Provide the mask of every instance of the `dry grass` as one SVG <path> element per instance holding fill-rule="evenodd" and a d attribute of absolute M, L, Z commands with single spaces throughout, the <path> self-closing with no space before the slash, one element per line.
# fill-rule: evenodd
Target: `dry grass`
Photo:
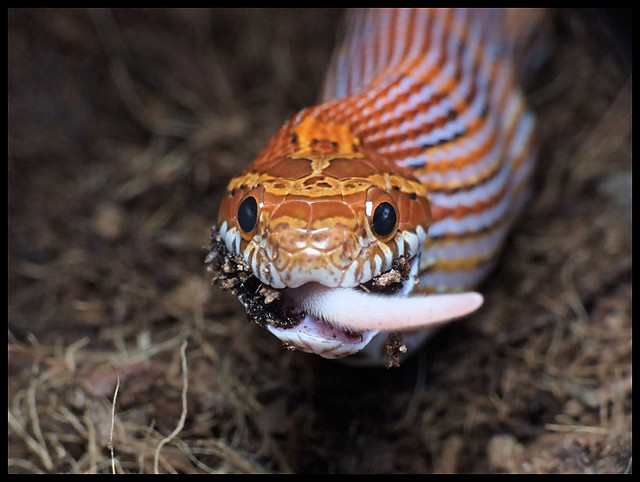
<path fill-rule="evenodd" d="M 631 268 L 631 75 L 585 18 L 569 10 L 558 17 L 558 46 L 550 64 L 532 84 L 531 98 L 540 117 L 541 157 L 537 192 L 492 278 L 485 284 L 486 306 L 476 317 L 442 330 L 424 350 L 398 369 L 357 369 L 282 348 L 276 339 L 246 320 L 238 303 L 227 294 L 211 289 L 204 268 L 205 246 L 221 192 L 230 176 L 251 159 L 288 115 L 313 102 L 330 55 L 340 12 L 328 10 L 9 10 L 8 472 L 86 473 L 435 472 L 631 472 Z"/>

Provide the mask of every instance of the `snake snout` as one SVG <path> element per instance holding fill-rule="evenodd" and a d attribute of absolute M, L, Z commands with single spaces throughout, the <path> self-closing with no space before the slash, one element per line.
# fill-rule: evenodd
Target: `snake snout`
<path fill-rule="evenodd" d="M 301 229 L 281 228 L 270 231 L 265 240 L 269 251 L 274 254 L 271 259 L 272 265 L 287 287 L 298 287 L 306 283 L 315 282 L 328 287 L 352 287 L 357 285 L 363 277 L 358 275 L 358 267 L 362 261 L 362 246 L 353 231 L 341 228 Z"/>

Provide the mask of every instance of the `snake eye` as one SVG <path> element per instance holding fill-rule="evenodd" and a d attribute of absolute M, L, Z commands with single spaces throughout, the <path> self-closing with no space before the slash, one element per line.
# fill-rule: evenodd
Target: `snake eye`
<path fill-rule="evenodd" d="M 241 229 L 245 232 L 251 232 L 254 228 L 257 222 L 258 207 L 256 199 L 251 195 L 241 202 L 238 208 L 237 218 Z"/>
<path fill-rule="evenodd" d="M 372 230 L 377 236 L 386 237 L 392 233 L 396 225 L 397 217 L 394 207 L 388 202 L 382 202 L 375 209 L 372 220 Z"/>

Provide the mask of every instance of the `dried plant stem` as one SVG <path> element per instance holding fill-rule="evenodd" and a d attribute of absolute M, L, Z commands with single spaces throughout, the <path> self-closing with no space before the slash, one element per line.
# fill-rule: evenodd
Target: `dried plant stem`
<path fill-rule="evenodd" d="M 115 474 L 115 460 L 114 453 L 113 436 L 115 421 L 115 411 L 116 403 L 120 385 L 120 379 L 119 375 L 116 370 L 116 376 L 117 380 L 112 403 L 111 406 L 111 422 L 109 436 L 109 441 L 108 445 L 110 452 L 111 465 L 112 473 Z"/>
<path fill-rule="evenodd" d="M 51 471 L 53 468 L 53 464 L 46 448 L 41 445 L 33 438 L 26 433 L 23 426 L 20 422 L 9 410 L 8 413 L 8 425 L 25 443 L 30 450 L 37 455 L 47 471 Z"/>
<path fill-rule="evenodd" d="M 186 352 L 187 341 L 185 340 L 181 347 L 182 372 L 183 378 L 182 401 L 182 411 L 180 419 L 177 426 L 171 434 L 161 440 L 156 449 L 154 455 L 154 473 L 158 474 L 158 465 L 160 452 L 163 446 L 177 436 L 184 426 L 187 413 L 187 401 L 188 379 Z"/>

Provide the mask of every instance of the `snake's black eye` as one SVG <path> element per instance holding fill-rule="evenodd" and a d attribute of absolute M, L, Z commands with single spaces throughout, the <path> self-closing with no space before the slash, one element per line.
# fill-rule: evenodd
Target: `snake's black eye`
<path fill-rule="evenodd" d="M 372 220 L 372 229 L 375 234 L 381 237 L 386 237 L 392 233 L 396 225 L 397 217 L 394 207 L 389 202 L 382 202 L 375 209 Z"/>
<path fill-rule="evenodd" d="M 241 202 L 238 208 L 237 218 L 241 229 L 245 232 L 251 232 L 254 228 L 257 222 L 258 209 L 257 200 L 252 196 L 250 196 Z"/>

